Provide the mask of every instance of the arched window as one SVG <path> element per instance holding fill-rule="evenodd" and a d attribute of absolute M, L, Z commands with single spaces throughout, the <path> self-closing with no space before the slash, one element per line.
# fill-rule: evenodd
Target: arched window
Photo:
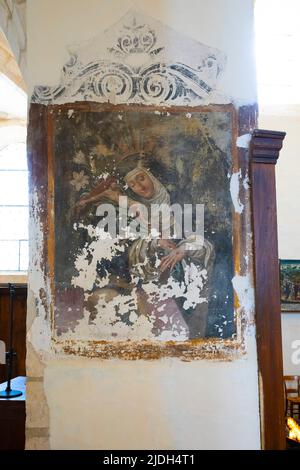
<path fill-rule="evenodd" d="M 26 272 L 28 267 L 28 180 L 26 154 L 26 146 L 25 142 L 11 143 L 5 146 L 1 146 L 0 140 L 0 243 L 0 271 L 5 272 Z"/>
<path fill-rule="evenodd" d="M 2 72 L 0 67 L 0 276 L 4 274 L 26 273 L 28 266 L 28 178 L 26 148 L 27 94 Z"/>

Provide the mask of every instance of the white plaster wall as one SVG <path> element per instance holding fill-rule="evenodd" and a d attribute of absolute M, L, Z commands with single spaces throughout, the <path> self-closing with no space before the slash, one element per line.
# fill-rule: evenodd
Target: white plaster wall
<path fill-rule="evenodd" d="M 300 314 L 294 314 L 286 313 L 282 315 L 282 333 L 283 355 L 283 363 L 284 375 L 300 375 Z"/>
<path fill-rule="evenodd" d="M 259 440 L 257 408 L 258 406 L 256 385 L 257 373 L 255 361 L 248 359 L 227 363 L 221 363 L 206 361 L 188 363 L 170 359 L 154 362 L 144 361 L 130 362 L 114 360 L 107 361 L 89 360 L 57 360 L 50 363 L 45 372 L 45 388 L 50 410 L 50 444 L 52 449 L 250 449 L 259 449 Z M 252 341 L 250 354 L 254 356 L 255 341 Z"/>
<path fill-rule="evenodd" d="M 141 361 L 128 362 L 119 360 L 107 361 L 60 358 L 48 357 L 45 366 L 45 390 L 48 402 L 50 421 L 50 444 L 53 449 L 150 448 L 190 449 L 259 449 L 260 445 L 256 347 L 254 332 L 252 328 L 247 337 L 247 353 L 243 359 L 227 362 L 197 361 L 189 363 L 174 359 L 149 362 Z M 54 85 L 59 82 L 61 68 L 68 59 L 67 45 L 88 40 L 117 21 L 132 7 L 140 9 L 178 31 L 186 34 L 208 45 L 225 51 L 228 58 L 226 70 L 220 84 L 221 91 L 232 96 L 234 100 L 249 104 L 256 101 L 256 95 L 252 40 L 253 20 L 253 0 L 153 0 L 149 1 L 113 0 L 28 0 L 27 10 L 29 89 L 29 95 L 34 86 L 43 84 Z"/>

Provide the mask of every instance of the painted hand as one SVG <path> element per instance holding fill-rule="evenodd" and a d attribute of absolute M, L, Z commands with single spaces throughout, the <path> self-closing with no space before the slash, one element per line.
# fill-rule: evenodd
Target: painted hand
<path fill-rule="evenodd" d="M 182 248 L 176 248 L 171 251 L 170 254 L 167 255 L 162 258 L 160 266 L 160 271 L 163 272 L 167 270 L 168 269 L 172 270 L 176 263 L 180 261 L 184 258 L 185 252 Z"/>

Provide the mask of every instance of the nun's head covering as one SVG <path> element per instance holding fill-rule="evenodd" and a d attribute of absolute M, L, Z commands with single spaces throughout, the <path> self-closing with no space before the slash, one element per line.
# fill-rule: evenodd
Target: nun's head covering
<path fill-rule="evenodd" d="M 146 205 L 153 204 L 166 204 L 170 205 L 170 197 L 168 192 L 164 186 L 152 173 L 149 168 L 150 156 L 143 153 L 139 153 L 126 156 L 119 162 L 118 168 L 119 176 L 127 183 L 130 178 L 141 172 L 145 173 L 151 180 L 153 184 L 154 188 L 153 196 L 150 198 L 144 198 L 138 195 L 131 190 L 134 194 L 134 198 L 140 202 Z"/>

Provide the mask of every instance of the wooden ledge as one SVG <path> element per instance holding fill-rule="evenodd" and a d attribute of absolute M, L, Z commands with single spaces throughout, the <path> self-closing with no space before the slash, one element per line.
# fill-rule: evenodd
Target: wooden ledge
<path fill-rule="evenodd" d="M 279 156 L 279 153 L 282 147 L 286 132 L 255 129 L 252 134 L 251 145 L 250 143 L 251 160 L 253 163 L 276 164 Z"/>

